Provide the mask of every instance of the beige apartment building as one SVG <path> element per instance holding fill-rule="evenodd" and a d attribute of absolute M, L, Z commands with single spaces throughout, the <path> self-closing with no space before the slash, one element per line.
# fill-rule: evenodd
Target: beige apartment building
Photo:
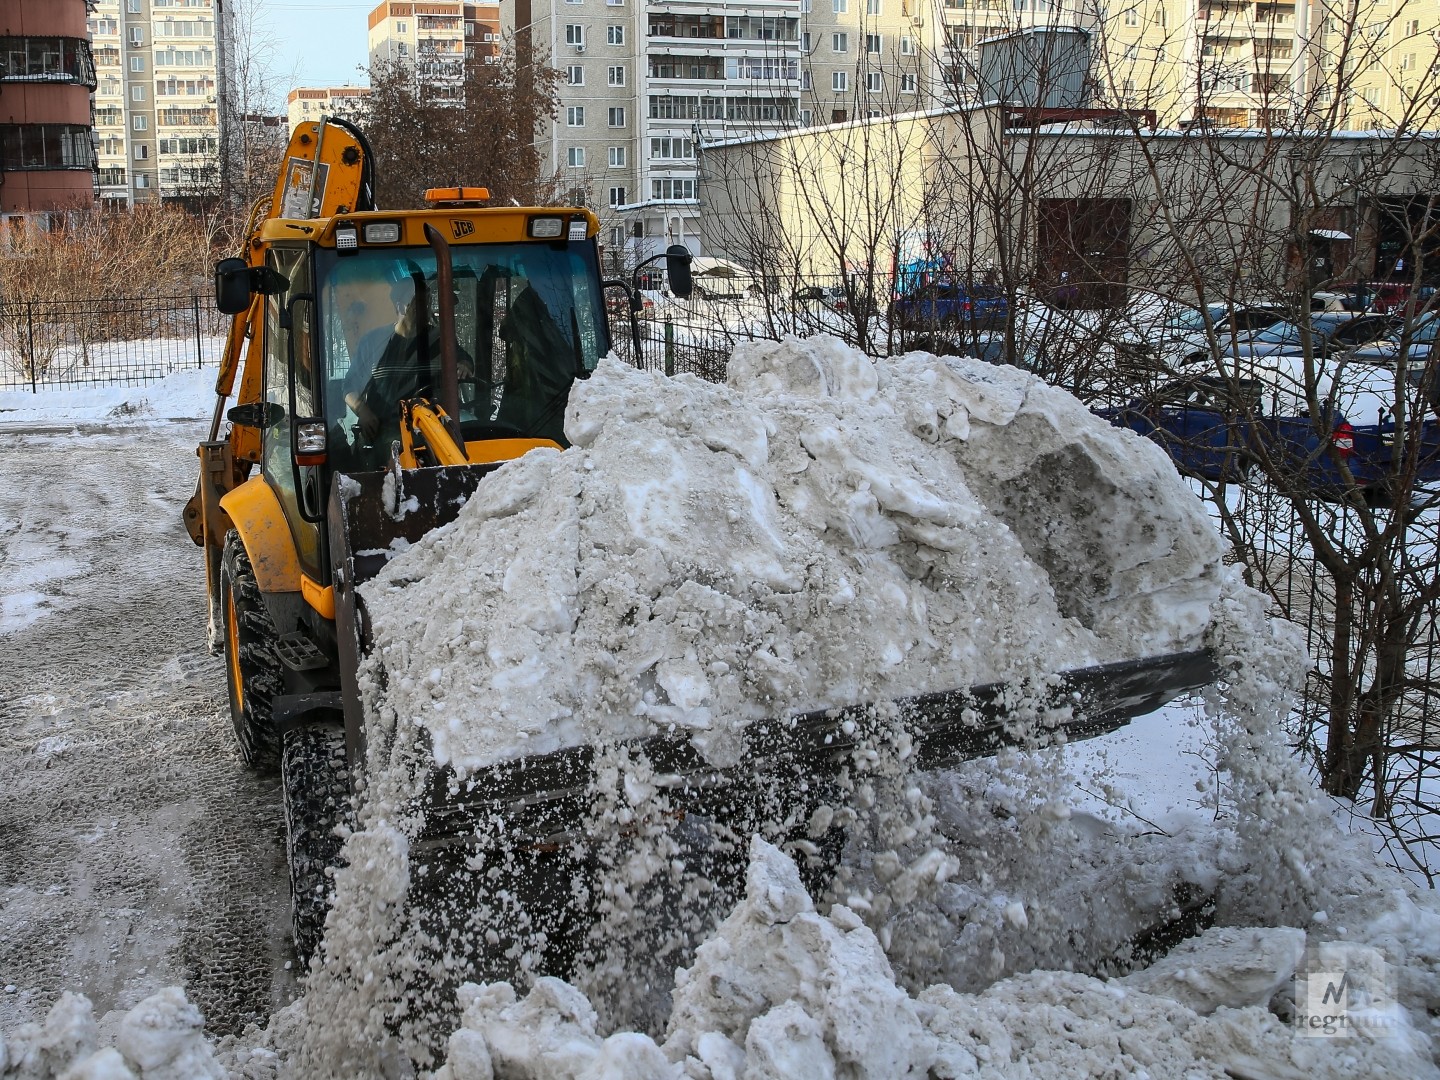
<path fill-rule="evenodd" d="M 1205 120 L 1227 126 L 1255 127 L 1287 122 L 1301 112 L 1327 112 L 1334 105 L 1339 126 L 1354 129 L 1395 126 L 1410 104 L 1440 85 L 1440 74 L 1434 67 L 1440 6 L 1435 0 L 1371 0 L 1353 7 L 1359 21 L 1350 24 L 1352 6 L 1344 0 L 1132 0 L 1106 4 L 1093 0 L 1049 4 L 1044 0 L 941 0 L 939 11 L 944 27 L 937 59 L 955 99 L 964 103 L 976 86 L 977 45 L 988 38 L 1038 26 L 1074 27 L 1092 34 L 1093 105 L 1154 109 L 1162 126 Z"/>
<path fill-rule="evenodd" d="M 371 92 L 369 87 L 359 86 L 344 86 L 340 87 L 301 87 L 291 90 L 287 97 L 287 112 L 288 130 L 292 133 L 300 123 L 319 120 L 323 116 L 334 115 L 363 121 L 365 103 Z"/>
<path fill-rule="evenodd" d="M 769 134 L 794 128 L 914 110 L 930 96 L 936 25 L 919 0 L 752 0 L 742 5 L 689 0 L 562 0 L 542 5 L 523 0 L 504 10 L 506 33 L 527 28 L 535 53 L 563 72 L 559 116 L 540 137 L 544 168 L 559 176 L 570 199 L 600 209 L 608 270 L 618 271 L 682 242 L 700 254 L 697 147 L 709 142 Z"/>
<path fill-rule="evenodd" d="M 97 78 L 94 115 L 98 154 L 100 200 L 122 206 L 164 199 L 211 198 L 220 191 L 220 135 L 218 74 L 223 43 L 219 37 L 214 0 L 96 0 L 89 21 Z"/>
<path fill-rule="evenodd" d="M 424 80 L 440 98 L 460 99 L 465 61 L 497 55 L 500 47 L 499 3 L 480 3 L 473 0 L 385 0 L 369 13 L 369 64 L 397 63 L 413 69 L 417 78 Z"/>

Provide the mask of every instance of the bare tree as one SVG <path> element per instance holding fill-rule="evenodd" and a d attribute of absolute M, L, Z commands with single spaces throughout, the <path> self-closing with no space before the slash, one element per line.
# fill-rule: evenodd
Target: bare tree
<path fill-rule="evenodd" d="M 419 207 L 425 188 L 471 184 L 488 187 L 495 202 L 534 205 L 554 200 L 554 181 L 541 175 L 540 158 L 534 139 L 542 124 L 556 116 L 558 72 L 539 63 L 520 63 L 512 41 L 494 57 L 477 57 L 467 62 L 449 93 L 437 93 L 437 85 L 409 64 L 384 62 L 371 69 L 371 94 L 367 101 L 366 132 L 378 161 L 376 185 L 379 205 L 395 207 Z"/>

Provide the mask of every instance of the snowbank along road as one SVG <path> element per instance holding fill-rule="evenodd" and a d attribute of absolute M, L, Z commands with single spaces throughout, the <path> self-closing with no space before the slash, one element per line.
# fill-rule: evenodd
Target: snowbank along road
<path fill-rule="evenodd" d="M 0 1030 L 43 1017 L 63 990 L 79 990 L 94 999 L 98 1013 L 132 1006 L 160 987 L 182 981 L 217 1035 L 262 1019 L 289 994 L 287 921 L 280 801 L 274 784 L 245 770 L 234 753 L 225 713 L 223 663 L 205 651 L 203 577 L 199 553 L 181 527 L 181 508 L 193 483 L 198 423 L 134 422 L 123 428 L 7 427 L 0 434 L 0 635 Z"/>

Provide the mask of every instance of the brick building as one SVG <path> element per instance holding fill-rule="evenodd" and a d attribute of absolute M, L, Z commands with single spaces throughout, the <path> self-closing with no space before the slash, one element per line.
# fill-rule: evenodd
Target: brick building
<path fill-rule="evenodd" d="M 0 0 L 0 215 L 7 219 L 89 206 L 95 198 L 95 155 L 92 138 L 90 94 L 97 82 L 86 25 L 85 0 Z"/>

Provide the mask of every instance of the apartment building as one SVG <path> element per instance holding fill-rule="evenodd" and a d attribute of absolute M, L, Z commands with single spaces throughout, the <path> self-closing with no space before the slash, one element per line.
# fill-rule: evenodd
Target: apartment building
<path fill-rule="evenodd" d="M 369 63 L 372 68 L 381 63 L 398 63 L 412 69 L 442 99 L 460 100 L 465 61 L 497 56 L 500 46 L 500 19 L 498 3 L 479 3 L 472 0 L 387 0 L 371 10 L 369 17 Z"/>
<path fill-rule="evenodd" d="M 1341 0 L 1130 0 L 1105 5 L 1098 0 L 1051 3 L 1041 0 L 939 0 L 943 31 L 939 61 L 954 98 L 965 102 L 977 87 L 977 43 L 996 36 L 1045 25 L 1083 29 L 1092 35 L 1093 105 L 1154 109 L 1163 125 L 1206 121 L 1220 125 L 1254 127 L 1286 122 L 1301 107 L 1328 108 L 1334 95 L 1341 128 L 1393 127 L 1407 105 L 1437 83 L 1435 34 L 1440 27 L 1440 4 L 1379 0 L 1354 8 Z M 1342 79 L 1341 57 L 1349 67 Z"/>
<path fill-rule="evenodd" d="M 85 206 L 94 201 L 94 161 L 90 117 L 90 92 L 96 83 L 86 26 L 84 0 L 0 0 L 0 174 L 0 219 L 31 218 Z"/>
<path fill-rule="evenodd" d="M 318 120 L 321 116 L 336 115 L 350 119 L 363 118 L 365 103 L 371 92 L 369 87 L 353 86 L 336 87 L 302 87 L 291 90 L 287 97 L 287 111 L 288 129 L 291 133 L 300 123 Z"/>
<path fill-rule="evenodd" d="M 603 220 L 608 271 L 631 266 L 677 242 L 700 252 L 697 147 L 708 141 L 764 135 L 793 128 L 918 109 L 930 91 L 933 19 L 928 23 L 914 0 L 753 0 L 742 5 L 690 0 L 563 0 L 543 6 L 522 1 L 505 9 L 507 33 L 526 29 L 535 54 L 563 72 L 558 117 L 540 137 L 543 168 L 559 176 L 569 199 L 597 209 Z"/>
<path fill-rule="evenodd" d="M 95 128 L 99 153 L 99 194 L 103 202 L 119 205 L 165 200 L 205 200 L 221 193 L 220 59 L 224 48 L 215 0 L 94 0 L 89 25 L 96 63 Z"/>

